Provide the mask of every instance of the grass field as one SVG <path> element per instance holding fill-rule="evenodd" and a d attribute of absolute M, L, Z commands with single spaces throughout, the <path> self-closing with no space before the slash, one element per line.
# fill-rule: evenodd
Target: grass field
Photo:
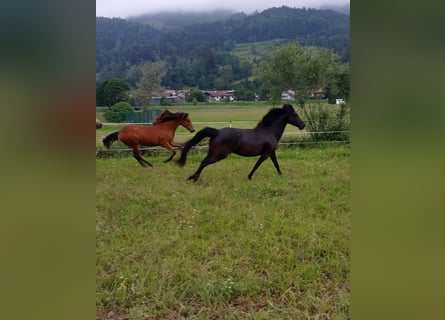
<path fill-rule="evenodd" d="M 164 155 L 149 157 L 155 168 L 142 168 L 132 157 L 96 159 L 96 308 L 97 318 L 135 319 L 349 319 L 349 251 L 350 229 L 349 185 L 350 181 L 350 151 L 348 145 L 331 146 L 279 148 L 277 155 L 283 174 L 279 177 L 270 160 L 263 163 L 250 182 L 246 177 L 257 159 L 234 156 L 205 168 L 198 183 L 186 182 L 186 177 L 194 172 L 205 154 L 191 153 L 185 168 L 178 167 L 173 162 L 163 163 Z"/>
<path fill-rule="evenodd" d="M 262 164 L 251 181 L 246 178 L 257 158 L 245 158 L 234 155 L 205 169 L 195 185 L 185 179 L 197 169 L 204 156 L 202 151 L 191 151 L 186 167 L 181 168 L 172 163 L 162 163 L 169 153 L 163 149 L 146 151 L 145 156 L 155 167 L 142 169 L 129 152 L 113 152 L 96 161 L 97 294 L 97 318 L 104 319 L 111 315 L 116 319 L 128 317 L 134 319 L 342 319 L 349 318 L 349 145 L 330 145 L 305 147 L 279 148 L 277 155 L 283 174 L 279 176 L 269 160 Z M 229 126 L 231 120 L 234 127 L 252 128 L 272 106 L 267 104 L 251 105 L 228 105 L 172 106 L 168 110 L 188 112 L 197 130 L 209 125 L 218 128 Z M 106 125 L 96 132 L 96 151 L 102 150 L 101 139 L 109 133 L 118 129 L 122 125 Z M 193 136 L 180 126 L 176 133 L 176 141 L 181 142 Z M 285 133 L 299 132 L 297 128 L 288 125 Z M 116 142 L 112 148 L 126 148 L 123 144 Z"/>
<path fill-rule="evenodd" d="M 232 52 L 232 54 L 236 56 L 241 61 L 248 61 L 249 63 L 253 63 L 256 61 L 260 61 L 270 56 L 270 52 L 277 48 L 281 44 L 285 41 L 283 40 L 271 40 L 267 41 L 263 41 L 251 43 L 241 43 L 236 45 Z"/>

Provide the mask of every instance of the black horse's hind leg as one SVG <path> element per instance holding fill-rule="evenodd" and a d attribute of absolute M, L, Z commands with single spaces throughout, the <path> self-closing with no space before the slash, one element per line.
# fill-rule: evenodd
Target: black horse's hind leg
<path fill-rule="evenodd" d="M 148 166 L 153 167 L 153 165 L 142 157 L 140 152 L 139 148 L 133 148 L 133 155 L 136 160 L 144 167 Z"/>
<path fill-rule="evenodd" d="M 193 175 L 189 176 L 187 180 L 189 180 L 193 179 L 194 183 L 195 182 L 198 180 L 201 173 L 204 168 L 212 163 L 217 162 L 215 161 L 212 162 L 206 157 L 201 163 L 199 167 L 195 173 Z"/>
<path fill-rule="evenodd" d="M 189 180 L 193 179 L 195 183 L 198 180 L 201 173 L 203 169 L 207 166 L 223 159 L 227 157 L 227 154 L 221 154 L 217 157 L 211 156 L 207 155 L 207 156 L 201 163 L 199 167 L 195 173 L 189 177 L 188 178 L 187 180 Z"/>
<path fill-rule="evenodd" d="M 266 155 L 261 155 L 261 156 L 256 163 L 251 171 L 248 176 L 249 180 L 251 180 L 254 173 L 258 168 L 269 156 L 269 155 L 264 154 Z"/>
<path fill-rule="evenodd" d="M 279 175 L 280 174 L 281 176 L 281 171 L 278 163 L 277 160 L 276 156 L 275 151 L 270 154 L 270 157 L 276 169 L 277 169 Z"/>

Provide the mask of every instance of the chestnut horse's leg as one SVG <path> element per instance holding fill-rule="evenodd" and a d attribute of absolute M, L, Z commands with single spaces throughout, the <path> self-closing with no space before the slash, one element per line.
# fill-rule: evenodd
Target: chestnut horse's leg
<path fill-rule="evenodd" d="M 133 155 L 136 160 L 144 167 L 148 166 L 153 167 L 153 165 L 149 162 L 144 159 L 143 158 L 141 155 L 140 150 L 138 146 L 134 146 L 132 147 L 133 151 Z"/>
<path fill-rule="evenodd" d="M 276 155 L 274 150 L 270 155 L 270 157 L 274 165 L 278 172 L 278 174 L 282 175 L 281 174 L 281 171 L 278 163 L 277 160 Z"/>
<path fill-rule="evenodd" d="M 174 156 L 176 155 L 176 151 L 172 150 L 172 153 L 170 157 L 163 162 L 165 163 L 171 161 Z"/>
<path fill-rule="evenodd" d="M 249 174 L 248 177 L 249 180 L 251 180 L 254 173 L 258 168 L 269 156 L 268 154 L 264 154 L 260 156 L 260 157 Z"/>
<path fill-rule="evenodd" d="M 162 146 L 167 149 L 171 151 L 172 151 L 172 153 L 170 157 L 163 162 L 165 163 L 171 161 L 172 159 L 176 154 L 176 152 L 173 147 L 172 144 L 168 143 L 164 144 Z"/>

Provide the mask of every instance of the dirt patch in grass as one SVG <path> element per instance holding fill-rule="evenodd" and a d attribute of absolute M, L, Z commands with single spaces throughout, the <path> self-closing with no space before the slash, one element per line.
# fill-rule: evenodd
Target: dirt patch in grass
<path fill-rule="evenodd" d="M 109 308 L 96 308 L 96 320 L 125 320 L 129 319 L 129 315 L 128 315 L 121 311 L 115 309 Z"/>

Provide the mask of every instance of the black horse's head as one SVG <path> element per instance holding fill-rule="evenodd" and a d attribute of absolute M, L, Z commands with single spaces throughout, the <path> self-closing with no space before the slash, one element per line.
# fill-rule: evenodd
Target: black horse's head
<path fill-rule="evenodd" d="M 305 128 L 305 124 L 299 116 L 294 109 L 292 105 L 288 104 L 284 104 L 282 108 L 288 112 L 288 123 L 289 123 L 297 127 L 301 130 Z"/>
<path fill-rule="evenodd" d="M 102 128 L 102 123 L 100 122 L 101 121 L 96 118 L 96 129 Z"/>

